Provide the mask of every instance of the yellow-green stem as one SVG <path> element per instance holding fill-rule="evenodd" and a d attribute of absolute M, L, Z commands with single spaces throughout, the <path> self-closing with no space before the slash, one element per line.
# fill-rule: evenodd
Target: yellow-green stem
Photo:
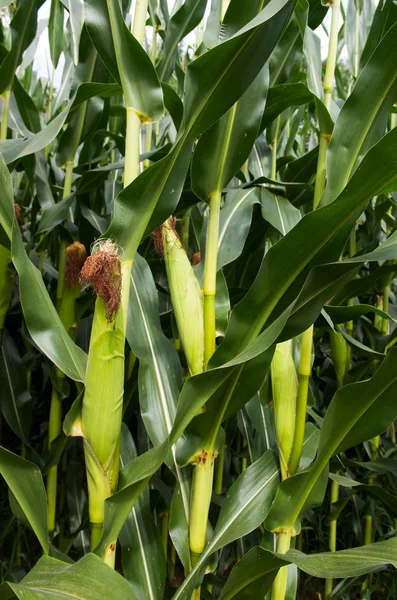
<path fill-rule="evenodd" d="M 331 20 L 331 25 L 327 61 L 323 85 L 324 91 L 324 103 L 327 109 L 330 110 L 333 88 L 338 42 L 338 30 L 340 6 L 340 0 L 333 0 L 330 2 L 332 11 Z"/>
<path fill-rule="evenodd" d="M 337 519 L 334 519 L 329 522 L 329 550 L 335 553 L 336 549 Z M 339 498 L 339 486 L 336 482 L 332 481 L 331 488 L 331 510 L 333 504 L 337 503 Z M 332 591 L 333 583 L 333 578 L 328 578 L 325 582 L 324 596 L 324 600 L 328 600 L 329 597 Z"/>
<path fill-rule="evenodd" d="M 332 16 L 325 76 L 323 84 L 324 92 L 324 103 L 327 109 L 330 109 L 332 96 L 338 38 L 338 25 L 340 5 L 340 0 L 333 0 L 332 5 Z M 313 210 L 317 208 L 324 190 L 326 174 L 326 154 L 330 136 L 325 133 L 320 133 L 319 149 L 313 206 Z M 304 356 L 300 359 L 300 370 L 303 373 L 310 373 L 311 351 L 312 350 L 313 336 L 305 335 L 306 331 L 303 335 L 305 342 Z M 304 376 L 299 381 L 298 393 L 299 403 L 302 414 L 303 408 L 307 404 L 308 381 Z M 294 456 L 294 465 L 299 464 L 300 457 Z M 301 436 L 301 425 L 298 431 Z M 313 333 L 313 326 L 310 331 Z"/>
<path fill-rule="evenodd" d="M 373 523 L 372 510 L 374 506 L 374 500 L 370 498 L 367 502 L 366 513 L 364 516 L 364 545 L 368 545 L 373 543 Z M 377 436 L 371 440 L 371 457 L 372 461 L 376 461 L 378 453 L 379 443 L 380 438 Z M 362 594 L 367 590 L 369 583 L 368 577 L 362 582 L 361 591 Z M 376 477 L 373 474 L 369 479 L 369 485 L 374 485 Z"/>
<path fill-rule="evenodd" d="M 296 473 L 298 469 L 300 461 L 304 439 L 306 419 L 307 402 L 310 376 L 311 370 L 311 361 L 312 343 L 314 327 L 312 326 L 307 330 L 302 333 L 300 361 L 298 375 L 298 390 L 296 406 L 296 421 L 294 439 L 289 464 L 289 472 L 291 476 Z"/>
<path fill-rule="evenodd" d="M 210 207 L 206 248 L 203 291 L 204 299 L 204 361 L 205 367 L 215 350 L 216 344 L 216 330 L 215 307 L 216 283 L 217 263 L 218 241 L 220 211 L 221 195 L 221 191 L 215 191 L 210 198 Z"/>
<path fill-rule="evenodd" d="M 152 139 L 153 123 L 149 122 L 146 127 L 145 148 L 146 153 L 150 152 L 152 144 Z M 156 65 L 157 49 L 157 27 L 153 27 L 153 35 L 151 53 L 151 59 L 153 64 Z M 147 157 L 144 162 L 144 169 L 148 168 L 150 165 L 150 161 Z"/>
<path fill-rule="evenodd" d="M 142 46 L 143 45 L 145 34 L 146 19 L 148 8 L 148 0 L 136 0 L 135 5 L 134 20 L 133 18 L 132 32 L 134 36 L 139 42 Z"/>
<path fill-rule="evenodd" d="M 280 568 L 275 579 L 272 587 L 272 591 L 271 600 L 284 600 L 286 591 L 288 574 L 288 566 Z M 291 530 L 285 530 L 279 533 L 277 543 L 277 552 L 281 554 L 285 554 L 290 549 L 291 539 Z"/>
<path fill-rule="evenodd" d="M 9 106 L 10 102 L 11 90 L 9 89 L 2 94 L 3 104 L 2 115 L 0 131 L 0 139 L 3 140 L 7 139 L 8 120 L 9 114 Z"/>
<path fill-rule="evenodd" d="M 126 117 L 127 121 L 126 130 L 125 165 L 124 168 L 124 187 L 127 187 L 139 174 L 140 137 L 140 132 L 141 122 L 139 117 L 133 108 L 127 106 L 126 111 Z"/>
<path fill-rule="evenodd" d="M 55 531 L 56 519 L 56 507 L 57 485 L 57 480 L 58 466 L 56 465 L 49 469 L 47 476 L 47 502 L 48 528 L 51 539 Z M 49 421 L 48 440 L 48 448 L 50 451 L 52 442 L 56 439 L 60 432 L 60 428 L 62 415 L 62 399 L 55 385 L 52 390 Z"/>

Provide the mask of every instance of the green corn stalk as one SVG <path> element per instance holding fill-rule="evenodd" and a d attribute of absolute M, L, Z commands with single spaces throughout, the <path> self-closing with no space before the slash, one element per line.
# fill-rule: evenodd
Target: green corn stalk
<path fill-rule="evenodd" d="M 309 379 L 311 367 L 311 358 L 314 329 L 313 325 L 302 334 L 302 344 L 299 368 L 299 385 L 297 393 L 298 398 L 297 405 L 297 418 L 296 429 L 297 434 L 293 450 L 292 469 L 294 473 L 298 467 L 303 444 Z M 331 4 L 332 10 L 332 18 L 327 61 L 323 85 L 325 107 L 330 110 L 336 61 L 338 35 L 338 24 L 340 5 L 340 0 L 334 0 Z M 326 155 L 330 136 L 320 131 L 319 150 L 314 195 L 313 208 L 316 209 L 319 203 L 325 187 L 326 173 Z M 272 587 L 272 600 L 284 600 L 286 591 L 287 579 L 287 569 L 281 568 Z M 282 553 L 287 552 L 290 546 L 290 532 L 281 532 L 278 537 L 277 550 Z"/>
<path fill-rule="evenodd" d="M 162 227 L 161 231 L 165 263 L 170 292 L 182 347 L 186 358 L 190 374 L 194 375 L 202 372 L 204 368 L 204 330 L 203 295 L 192 266 L 180 239 L 175 230 L 171 219 L 168 219 Z"/>
<path fill-rule="evenodd" d="M 63 292 L 58 310 L 60 318 L 70 336 L 74 339 L 76 331 L 76 322 L 75 303 L 80 294 L 79 274 L 84 262 L 86 254 L 85 247 L 77 241 L 67 247 L 65 251 L 64 281 Z M 49 419 L 48 438 L 48 449 L 51 450 L 51 446 L 60 433 L 62 417 L 62 397 L 65 374 L 57 368 L 55 370 L 55 381 L 52 389 Z M 56 524 L 57 486 L 58 465 L 53 465 L 49 470 L 47 476 L 47 500 L 48 528 L 51 537 L 54 533 Z"/>
<path fill-rule="evenodd" d="M 127 320 L 130 279 L 132 260 L 125 260 L 121 263 L 117 246 L 110 240 L 106 240 L 94 248 L 94 254 L 106 259 L 108 266 L 108 277 L 111 295 L 118 289 L 119 295 L 117 301 L 111 305 L 101 289 L 102 279 L 98 280 L 99 286 L 93 286 L 98 296 L 96 300 L 85 383 L 86 385 L 80 419 L 76 424 L 76 428 L 80 424 L 84 445 L 89 497 L 89 515 L 91 526 L 91 548 L 95 548 L 101 538 L 104 516 L 104 502 L 116 489 L 119 467 L 121 422 L 123 412 L 125 340 Z M 139 174 L 140 117 L 132 107 L 126 106 L 126 133 L 124 179 L 124 187 L 128 186 Z M 136 39 L 143 45 L 148 1 L 136 2 L 132 32 Z M 105 562 L 114 569 L 116 540 L 109 545 L 104 557 Z M 123 74 L 122 59 L 117 37 L 114 35 L 117 59 L 121 73 Z M 113 5 L 108 2 L 109 13 L 112 30 L 117 31 L 117 25 L 114 20 Z M 125 82 L 122 76 L 122 86 L 124 91 Z"/>

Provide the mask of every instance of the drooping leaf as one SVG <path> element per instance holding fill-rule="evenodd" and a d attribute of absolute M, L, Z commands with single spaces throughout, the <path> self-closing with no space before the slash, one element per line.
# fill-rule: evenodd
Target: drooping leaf
<path fill-rule="evenodd" d="M 47 518 L 47 499 L 42 476 L 39 468 L 32 463 L 1 447 L 0 448 L 0 472 L 16 500 L 37 537 L 43 549 L 44 553 L 48 554 L 49 550 L 49 544 Z"/>
<path fill-rule="evenodd" d="M 278 471 L 276 467 L 272 452 L 268 451 L 261 458 L 251 465 L 237 478 L 227 494 L 211 539 L 197 563 L 174 595 L 172 600 L 188 600 L 191 596 L 192 592 L 200 577 L 203 568 L 207 562 L 210 555 L 217 550 L 248 533 L 260 525 L 268 511 L 278 482 Z"/>
<path fill-rule="evenodd" d="M 392 349 L 371 379 L 361 382 L 344 386 L 337 391 L 326 413 L 321 432 L 317 457 L 308 471 L 294 476 L 284 482 L 279 486 L 275 501 L 267 520 L 267 526 L 271 530 L 279 530 L 283 528 L 293 527 L 310 496 L 310 492 L 317 483 L 327 466 L 329 459 L 334 455 L 384 432 L 390 424 L 396 418 L 397 410 L 397 404 L 393 401 L 397 384 L 396 368 L 397 350 Z"/>
<path fill-rule="evenodd" d="M 396 537 L 386 541 L 341 551 L 306 555 L 293 549 L 285 555 L 276 554 L 260 547 L 253 547 L 235 566 L 221 594 L 221 600 L 249 600 L 253 594 L 265 595 L 270 588 L 278 569 L 283 566 L 291 563 L 296 564 L 299 568 L 312 576 L 326 578 L 342 578 L 358 576 L 386 566 L 390 564 L 397 566 L 397 550 Z"/>
<path fill-rule="evenodd" d="M 11 590 L 19 600 L 31 599 L 44 600 L 50 597 L 54 600 L 68 599 L 93 600 L 98 600 L 98 595 L 109 600 L 138 600 L 128 581 L 93 554 L 88 554 L 77 562 L 71 565 L 51 557 L 42 557 L 31 571 L 24 577 L 20 583 L 4 583 L 1 592 L 6 593 L 7 589 Z"/>
<path fill-rule="evenodd" d="M 1 411 L 3 416 L 10 427 L 14 432 L 26 444 L 29 438 L 30 430 L 32 419 L 32 399 L 27 387 L 27 381 L 24 375 L 24 367 L 16 345 L 6 330 L 3 330 L 1 345 L 1 355 L 0 384 L 1 388 L 0 401 Z"/>

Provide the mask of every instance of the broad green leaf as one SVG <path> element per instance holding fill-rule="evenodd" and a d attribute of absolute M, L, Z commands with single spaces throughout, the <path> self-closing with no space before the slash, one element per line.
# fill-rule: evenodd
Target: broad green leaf
<path fill-rule="evenodd" d="M 78 66 L 79 60 L 79 54 L 80 38 L 82 30 L 84 18 L 84 5 L 83 0 L 64 0 L 63 3 L 66 7 L 69 13 L 69 25 L 71 41 L 71 51 L 73 63 Z"/>
<path fill-rule="evenodd" d="M 128 322 L 127 323 L 127 340 L 134 353 L 139 360 L 139 374 L 140 404 L 142 417 L 151 440 L 154 445 L 162 444 L 170 433 L 175 418 L 177 402 L 181 385 L 181 368 L 175 348 L 162 332 L 159 315 L 158 295 L 152 275 L 146 262 L 138 253 L 135 258 L 131 278 Z"/>
<path fill-rule="evenodd" d="M 262 131 L 285 110 L 293 106 L 300 106 L 308 103 L 313 99 L 313 95 L 305 84 L 300 82 L 298 83 L 286 83 L 269 88 L 265 107 L 259 131 Z"/>
<path fill-rule="evenodd" d="M 0 180 L 0 189 L 2 197 L 0 217 L 0 222 L 11 241 L 12 260 L 19 275 L 20 297 L 26 323 L 30 334 L 41 351 L 45 354 L 68 376 L 77 381 L 84 381 L 86 361 L 86 354 L 71 339 L 64 327 L 47 292 L 40 272 L 30 260 L 24 248 L 19 227 L 14 219 L 12 182 L 7 168 L 3 160 L 0 164 L 1 175 Z"/>
<path fill-rule="evenodd" d="M 356 61 L 360 61 L 363 49 L 365 45 L 374 16 L 375 6 L 371 0 L 365 0 L 357 4 L 355 0 L 349 0 L 347 5 L 346 18 L 344 30 L 345 41 L 350 65 L 350 69 L 353 74 L 355 73 Z M 358 7 L 358 16 L 357 18 L 356 7 Z"/>
<path fill-rule="evenodd" d="M 40 116 L 36 106 L 33 100 L 20 83 L 16 76 L 14 79 L 13 91 L 17 104 L 20 113 L 26 127 L 33 133 L 37 133 L 41 130 Z"/>
<path fill-rule="evenodd" d="M 23 52 L 33 40 L 35 36 L 37 24 L 37 10 L 38 8 L 36 0 L 20 0 L 18 8 L 10 24 L 11 36 L 11 48 L 9 52 L 3 60 L 0 67 L 0 94 L 12 87 L 16 69 L 22 57 Z"/>
<path fill-rule="evenodd" d="M 268 222 L 283 235 L 285 235 L 301 220 L 301 212 L 296 208 L 285 198 L 264 188 L 261 188 L 261 209 L 263 218 Z"/>
<path fill-rule="evenodd" d="M 334 323 L 337 324 L 343 323 L 357 318 L 362 315 L 370 312 L 374 313 L 378 315 L 383 319 L 394 320 L 390 316 L 381 310 L 377 308 L 370 305 L 364 304 L 356 304 L 358 305 L 344 306 L 338 306 L 328 305 L 323 308 L 331 318 Z"/>
<path fill-rule="evenodd" d="M 68 124 L 66 128 L 62 133 L 59 140 L 58 150 L 56 156 L 56 161 L 59 166 L 64 166 L 69 162 L 74 163 L 78 147 L 84 137 L 84 128 L 92 112 L 92 106 L 88 107 L 88 102 L 83 102 L 70 114 L 68 114 Z M 85 58 L 77 66 L 75 72 L 75 78 L 72 88 L 73 90 L 79 84 L 83 85 L 91 81 L 98 56 L 94 46 L 89 36 L 86 28 L 84 28 L 80 37 L 79 55 Z M 77 95 L 80 88 L 80 85 L 77 91 Z M 74 99 L 72 95 L 71 101 Z"/>
<path fill-rule="evenodd" d="M 176 417 L 171 435 L 171 443 L 175 443 L 203 405 L 218 392 L 230 377 L 230 385 L 236 385 L 243 368 L 250 368 L 255 359 L 266 353 L 278 338 L 284 326 L 290 311 L 290 307 L 251 344 L 231 361 L 227 362 L 220 367 L 210 369 L 203 373 L 189 378 L 184 384 L 178 404 Z M 264 378 L 267 371 L 263 371 L 260 375 Z M 258 390 L 252 392 L 250 398 Z"/>
<path fill-rule="evenodd" d="M 257 135 L 265 104 L 269 76 L 268 71 L 268 66 L 266 65 L 236 104 L 227 112 L 211 127 L 202 134 L 194 152 L 191 170 L 191 179 L 193 192 L 203 201 L 208 201 L 214 192 L 219 192 L 227 185 L 238 170 L 248 158 Z"/>
<path fill-rule="evenodd" d="M 397 98 L 397 48 L 395 43 L 397 28 L 397 23 L 386 34 L 367 63 L 359 77 L 352 93 L 345 103 L 335 124 L 332 137 L 327 153 L 327 183 L 321 203 L 324 205 L 334 201 L 348 183 L 352 173 L 355 169 L 366 151 L 378 141 L 385 131 L 389 111 Z M 350 135 L 345 136 L 348 130 Z"/>
<path fill-rule="evenodd" d="M 310 27 L 306 26 L 304 35 L 303 50 L 306 57 L 307 69 L 307 87 L 316 97 L 322 100 L 324 96 L 322 80 L 321 44 L 321 40 Z"/>
<path fill-rule="evenodd" d="M 171 503 L 169 521 L 169 533 L 177 553 L 183 565 L 186 575 L 188 574 L 191 568 L 191 560 L 189 544 L 189 532 L 188 527 L 189 511 L 186 515 L 185 500 L 182 494 L 187 492 L 183 491 L 178 483 L 175 487 Z M 189 507 L 189 496 L 187 499 Z M 182 471 L 185 473 L 186 469 Z"/>
<path fill-rule="evenodd" d="M 194 61 L 189 65 L 185 81 L 186 91 L 186 100 L 184 117 L 179 134 L 179 140 L 167 156 L 147 169 L 126 188 L 117 198 L 113 221 L 107 235 L 114 236 L 124 251 L 125 260 L 132 259 L 146 229 L 150 232 L 162 223 L 171 214 L 179 199 L 188 167 L 193 140 L 213 123 L 236 102 L 256 77 L 273 48 L 279 34 L 289 17 L 292 6 L 288 0 L 272 0 L 258 16 L 234 37 L 213 49 Z M 149 224 L 150 218 L 155 207 L 156 211 Z"/>
<path fill-rule="evenodd" d="M 243 4 L 237 0 L 230 0 L 227 6 L 223 6 L 227 9 L 225 13 L 220 26 L 219 39 L 220 41 L 224 41 L 234 35 L 258 14 L 264 8 L 264 0 L 252 0 Z"/>
<path fill-rule="evenodd" d="M 207 48 L 211 48 L 217 45 L 219 40 L 219 36 L 221 21 L 222 4 L 222 0 L 211 0 L 211 7 L 206 23 L 205 29 L 203 35 L 203 42 Z"/>
<path fill-rule="evenodd" d="M 229 490 L 223 504 L 211 539 L 193 569 L 174 595 L 172 600 L 189 600 L 203 568 L 207 563 L 209 556 L 217 550 L 252 531 L 263 522 L 270 507 L 273 495 L 278 483 L 279 475 L 272 452 L 268 451 L 261 458 L 251 465 L 238 477 Z"/>
<path fill-rule="evenodd" d="M 137 596 L 140 600 L 159 600 L 163 597 L 166 571 L 164 552 L 159 533 L 150 508 L 149 490 L 146 488 L 142 493 L 133 507 L 120 533 L 120 540 L 122 551 L 123 572 Z M 122 430 L 120 461 L 121 468 L 130 461 L 136 458 L 136 451 L 132 437 L 125 425 Z"/>
<path fill-rule="evenodd" d="M 101 539 L 95 551 L 96 554 L 103 557 L 109 544 L 115 543 L 124 524 L 132 508 L 142 492 L 145 488 L 150 478 L 159 468 L 166 459 L 169 448 L 168 441 L 154 448 L 139 456 L 124 467 L 120 472 L 118 490 L 114 495 L 105 501 L 105 514 L 103 531 Z"/>
<path fill-rule="evenodd" d="M 32 419 L 32 400 L 28 388 L 23 364 L 16 344 L 6 330 L 3 330 L 1 344 L 1 357 L 0 380 L 1 391 L 0 398 L 0 405 L 2 414 L 8 425 L 14 432 L 25 444 L 28 443 Z"/>
<path fill-rule="evenodd" d="M 63 48 L 63 35 L 64 13 L 64 9 L 60 0 L 51 0 L 51 5 L 48 29 L 50 52 L 52 63 L 54 69 L 57 67 L 60 55 Z"/>
<path fill-rule="evenodd" d="M 88 554 L 72 565 L 48 556 L 42 557 L 29 573 L 24 577 L 20 583 L 4 583 L 1 592 L 6 592 L 7 588 L 11 589 L 19 600 L 59 600 L 63 599 L 96 600 L 100 597 L 110 600 L 139 600 L 127 580 L 93 554 Z"/>
<path fill-rule="evenodd" d="M 394 538 L 386 541 L 341 551 L 306 555 L 296 550 L 291 550 L 285 555 L 277 554 L 260 547 L 254 547 L 239 561 L 232 571 L 221 595 L 221 600 L 249 600 L 253 594 L 263 597 L 270 588 L 277 570 L 282 566 L 289 564 L 295 564 L 303 571 L 315 577 L 328 578 L 342 578 L 358 576 L 389 565 L 397 566 L 397 539 Z"/>
<path fill-rule="evenodd" d="M 272 315 L 277 315 L 295 300 L 310 270 L 317 265 L 338 259 L 353 224 L 367 203 L 384 185 L 386 181 L 394 181 L 397 177 L 397 167 L 390 157 L 397 145 L 397 133 L 393 129 L 368 152 L 346 188 L 334 202 L 307 215 L 286 235 L 270 249 L 266 255 L 253 285 L 242 301 L 237 305 L 233 311 L 225 339 L 211 360 L 210 365 L 216 366 L 225 362 L 235 353 L 239 352 L 259 334 L 265 324 L 273 319 Z"/>
<path fill-rule="evenodd" d="M 0 447 L 0 472 L 18 503 L 26 518 L 37 537 L 43 549 L 44 553 L 48 554 L 49 550 L 48 528 L 47 521 L 47 499 L 42 476 L 39 468 L 32 463 L 10 452 L 4 448 Z"/>
<path fill-rule="evenodd" d="M 232 37 L 203 55 L 190 64 L 186 74 L 185 83 L 185 113 L 183 123 L 186 129 L 191 129 L 191 134 L 195 137 L 207 129 L 239 99 L 256 77 L 272 51 L 279 36 L 290 16 L 292 4 L 283 0 L 275 1 L 273 0 L 253 19 Z M 212 75 L 211 81 L 208 76 L 210 71 Z M 212 102 L 207 102 L 210 96 Z"/>
<path fill-rule="evenodd" d="M 127 28 L 122 15 L 118 0 L 85 0 L 85 20 L 88 30 L 100 56 L 109 70 L 122 87 L 127 107 L 134 110 L 143 120 L 156 121 L 163 115 L 163 95 L 154 67 L 147 53 Z"/>
<path fill-rule="evenodd" d="M 395 520 L 397 517 L 397 512 L 395 500 L 395 496 L 387 491 L 382 487 L 378 485 L 370 485 L 363 485 L 355 486 L 355 489 L 362 490 L 372 497 L 380 501 L 388 514 Z"/>
<path fill-rule="evenodd" d="M 360 70 L 363 68 L 385 34 L 397 21 L 397 7 L 393 0 L 381 0 L 377 5 L 367 40 L 360 58 Z"/>
<path fill-rule="evenodd" d="M 118 83 L 108 83 L 86 82 L 78 86 L 77 92 L 70 110 L 70 114 L 73 114 L 73 111 L 79 107 L 80 105 L 94 96 L 99 96 L 105 98 L 111 97 L 122 94 L 122 89 Z"/>
<path fill-rule="evenodd" d="M 176 411 L 176 406 L 181 386 L 181 368 L 177 354 L 172 344 L 162 332 L 159 315 L 158 295 L 152 275 L 146 262 L 138 253 L 134 260 L 131 278 L 128 319 L 126 336 L 129 344 L 139 361 L 138 383 L 140 392 L 139 396 L 141 413 L 146 429 L 153 444 L 158 446 L 168 438 L 174 422 Z M 175 448 L 171 452 L 170 465 L 176 476 L 181 492 L 181 499 L 187 521 L 189 513 L 189 504 L 184 475 L 175 460 Z"/>
<path fill-rule="evenodd" d="M 74 194 L 70 194 L 68 197 L 62 200 L 56 204 L 48 208 L 43 211 L 39 226 L 37 232 L 38 234 L 42 234 L 53 229 L 58 225 L 64 222 L 66 217 L 75 197 Z"/>
<path fill-rule="evenodd" d="M 167 82 L 172 74 L 175 63 L 175 56 L 178 45 L 181 40 L 200 23 L 204 15 L 207 3 L 207 0 L 186 0 L 180 8 L 173 14 L 166 27 L 163 49 L 163 55 L 157 67 L 157 70 L 160 80 Z"/>
<path fill-rule="evenodd" d="M 258 193 L 254 188 L 230 192 L 225 196 L 225 201 L 220 213 L 217 266 L 219 269 L 233 261 L 240 256 L 249 232 L 252 216 L 253 205 L 258 202 Z"/>
<path fill-rule="evenodd" d="M 21 158 L 38 152 L 46 147 L 54 140 L 61 130 L 66 120 L 69 110 L 68 104 L 52 121 L 37 133 L 27 138 L 20 138 L 9 140 L 0 141 L 0 150 L 6 163 L 9 164 Z"/>
<path fill-rule="evenodd" d="M 384 432 L 390 424 L 396 418 L 397 410 L 397 404 L 395 400 L 397 388 L 397 376 L 396 372 L 397 356 L 397 349 L 392 349 L 371 379 L 342 387 L 336 393 L 326 413 L 321 432 L 317 458 L 309 470 L 303 473 L 296 475 L 285 481 L 279 486 L 274 504 L 268 517 L 266 525 L 270 530 L 278 530 L 285 527 L 293 527 L 295 522 L 304 508 L 311 491 L 318 481 L 332 456 Z"/>

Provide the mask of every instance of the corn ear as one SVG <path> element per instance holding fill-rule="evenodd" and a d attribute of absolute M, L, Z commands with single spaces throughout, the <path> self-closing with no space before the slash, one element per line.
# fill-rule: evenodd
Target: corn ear
<path fill-rule="evenodd" d="M 89 513 L 92 526 L 91 537 L 92 549 L 96 546 L 101 536 L 104 514 L 104 500 L 113 494 L 116 488 L 119 468 L 120 440 L 124 386 L 124 360 L 126 319 L 128 304 L 130 263 L 121 264 L 116 245 L 106 240 L 99 243 L 96 252 L 87 259 L 80 274 L 81 282 L 92 286 L 97 296 L 91 335 L 85 383 L 86 386 L 81 411 L 81 428 L 84 440 L 89 498 Z M 115 553 L 115 543 L 109 546 L 109 555 L 106 559 L 109 565 L 113 565 Z"/>
<path fill-rule="evenodd" d="M 289 476 L 289 472 L 288 465 L 291 454 L 294 439 L 296 415 L 296 402 L 298 386 L 298 381 L 295 366 L 292 355 L 290 341 L 277 344 L 271 365 L 271 375 L 276 434 L 280 457 L 280 463 L 283 480 Z"/>
<path fill-rule="evenodd" d="M 14 275 L 10 272 L 8 267 L 11 262 L 11 254 L 9 250 L 0 244 L 0 330 L 2 330 L 4 326 L 5 317 L 10 303 L 14 281 Z"/>
<path fill-rule="evenodd" d="M 124 348 L 125 342 L 122 322 L 123 318 L 121 310 L 113 322 L 109 323 L 107 317 L 105 303 L 98 297 L 96 304 L 90 342 L 90 350 L 88 358 L 86 377 L 86 388 L 82 408 L 82 430 L 95 456 L 109 480 L 111 489 L 115 488 L 118 466 L 115 462 L 119 441 L 122 416 L 122 411 L 124 384 Z"/>
<path fill-rule="evenodd" d="M 162 235 L 163 249 L 170 292 L 181 343 L 188 365 L 190 373 L 194 375 L 202 372 L 204 368 L 204 332 L 203 299 L 202 291 L 197 280 L 185 250 L 174 228 L 170 219 L 162 226 Z"/>

